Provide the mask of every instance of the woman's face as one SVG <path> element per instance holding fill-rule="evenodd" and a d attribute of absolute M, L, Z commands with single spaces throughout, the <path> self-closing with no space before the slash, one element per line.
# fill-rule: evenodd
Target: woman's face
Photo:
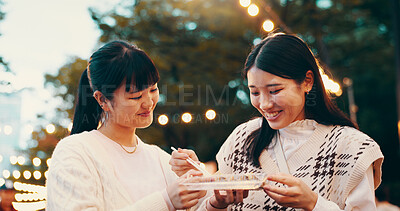
<path fill-rule="evenodd" d="M 110 107 L 109 116 L 109 120 L 107 121 L 112 121 L 112 124 L 116 124 L 122 127 L 139 128 L 143 128 L 148 127 L 152 123 L 153 119 L 153 111 L 155 108 L 159 98 L 159 91 L 156 83 L 155 84 L 141 91 L 135 92 L 125 92 L 125 82 L 124 84 L 115 90 L 113 99 Z"/>
<path fill-rule="evenodd" d="M 299 85 L 293 80 L 280 77 L 257 68 L 254 66 L 247 72 L 248 85 L 250 92 L 250 97 L 252 105 L 260 112 L 269 123 L 270 127 L 277 130 L 285 127 L 297 120 L 301 120 L 305 118 L 305 93 L 310 90 L 308 85 L 304 82 Z"/>

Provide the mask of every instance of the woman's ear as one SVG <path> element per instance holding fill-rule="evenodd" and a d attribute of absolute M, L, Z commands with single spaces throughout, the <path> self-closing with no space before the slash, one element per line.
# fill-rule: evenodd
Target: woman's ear
<path fill-rule="evenodd" d="M 100 92 L 101 91 L 96 90 L 93 95 L 93 96 L 96 100 L 100 106 L 104 111 L 106 111 L 110 110 L 108 105 L 106 97 Z"/>
<path fill-rule="evenodd" d="M 312 89 L 314 82 L 314 73 L 310 70 L 309 69 L 306 73 L 306 75 L 303 83 L 305 87 L 304 87 L 306 92 L 308 93 Z"/>

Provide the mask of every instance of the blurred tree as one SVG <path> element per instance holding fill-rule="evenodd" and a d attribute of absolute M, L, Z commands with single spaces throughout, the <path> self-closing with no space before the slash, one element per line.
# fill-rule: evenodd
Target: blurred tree
<path fill-rule="evenodd" d="M 45 88 L 53 87 L 54 93 L 54 97 L 58 97 L 62 99 L 62 103 L 57 109 L 56 119 L 60 121 L 60 118 L 65 119 L 72 120 L 73 118 L 74 107 L 75 97 L 77 93 L 79 84 L 79 80 L 82 73 L 85 69 L 87 65 L 87 60 L 86 60 L 77 57 L 71 58 L 69 62 L 63 66 L 58 70 L 58 74 L 54 76 L 49 74 L 45 75 Z"/>
<path fill-rule="evenodd" d="M 268 2 L 293 31 L 300 34 L 310 45 L 318 56 L 333 74 L 336 80 L 340 81 L 345 77 L 350 77 L 353 81 L 355 100 L 358 107 L 358 123 L 361 130 L 369 135 L 379 143 L 385 156 L 385 161 L 383 167 L 383 182 L 392 187 L 400 187 L 397 166 L 400 161 L 399 154 L 399 146 L 397 129 L 396 100 L 396 78 L 394 50 L 394 27 L 390 11 L 390 1 L 367 0 L 363 1 L 327 0 L 287 0 L 281 1 L 273 0 L 263 1 L 258 2 Z M 343 95 L 335 100 L 343 110 L 348 110 L 347 95 Z M 393 197 L 400 203 L 400 193 L 393 188 Z"/>
<path fill-rule="evenodd" d="M 98 25 L 101 31 L 100 42 L 104 43 L 112 40 L 121 39 L 131 41 L 147 52 L 154 61 L 161 73 L 160 90 L 160 100 L 155 117 L 161 114 L 168 114 L 170 122 L 165 126 L 158 125 L 156 118 L 151 127 L 138 131 L 138 135 L 150 143 L 155 143 L 167 149 L 169 145 L 194 148 L 202 161 L 212 160 L 219 147 L 234 127 L 257 113 L 249 104 L 246 87 L 239 74 L 247 54 L 256 38 L 266 36 L 260 27 L 264 19 L 273 16 L 261 8 L 261 13 L 256 17 L 249 17 L 245 9 L 240 7 L 238 2 L 229 0 L 174 0 L 140 1 L 136 0 L 133 4 L 123 0 L 108 12 L 100 12 L 93 8 L 89 9 L 93 19 Z M 397 182 L 396 165 L 399 161 L 395 96 L 394 46 L 393 26 L 389 12 L 389 2 L 370 0 L 361 1 L 329 0 L 257 0 L 257 4 L 270 6 L 285 24 L 308 43 L 313 51 L 332 73 L 335 80 L 340 82 L 345 77 L 351 78 L 354 83 L 355 100 L 358 106 L 358 121 L 360 129 L 372 137 L 380 144 L 388 162 L 384 162 L 384 182 Z M 72 67 L 77 60 L 68 65 L 56 77 L 49 76 L 45 79 L 57 89 L 65 90 L 56 95 L 66 100 L 68 106 L 59 110 L 64 116 L 72 117 L 73 96 L 75 96 L 80 73 L 85 69 L 86 64 L 81 67 Z M 204 113 L 209 107 L 217 111 L 217 119 L 213 121 L 205 120 Z M 335 100 L 343 110 L 348 111 L 347 95 L 343 94 Z M 193 116 L 192 123 L 184 124 L 180 119 L 182 112 L 190 112 Z"/>
<path fill-rule="evenodd" d="M 94 9 L 91 10 L 93 19 L 97 22 L 102 32 L 100 42 L 106 42 L 116 39 L 121 39 L 131 41 L 147 52 L 154 61 L 161 74 L 160 89 L 161 96 L 155 117 L 161 114 L 168 115 L 170 122 L 165 126 L 160 126 L 155 118 L 154 125 L 142 131 L 138 131 L 139 135 L 148 142 L 155 143 L 166 148 L 170 146 L 195 148 L 201 159 L 205 161 L 213 159 L 219 147 L 232 129 L 240 123 L 250 118 L 250 115 L 254 112 L 250 106 L 240 74 L 246 55 L 250 49 L 259 29 L 258 23 L 253 21 L 238 4 L 233 4 L 229 1 L 217 0 L 191 1 L 181 0 L 175 1 L 163 0 L 161 1 L 140 1 L 133 5 L 125 5 L 121 4 L 106 14 L 101 14 Z M 207 120 L 204 113 L 209 109 L 214 109 L 218 115 L 215 120 Z M 182 122 L 181 116 L 185 112 L 192 113 L 193 121 L 187 124 Z"/>

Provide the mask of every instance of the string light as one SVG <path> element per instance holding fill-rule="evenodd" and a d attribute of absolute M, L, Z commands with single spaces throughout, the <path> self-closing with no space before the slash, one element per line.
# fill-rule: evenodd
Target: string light
<path fill-rule="evenodd" d="M 240 0 L 239 2 L 242 7 L 248 7 L 251 3 L 251 1 L 249 0 Z"/>
<path fill-rule="evenodd" d="M 42 177 L 42 173 L 39 171 L 35 171 L 34 170 L 33 175 L 36 180 L 38 180 Z"/>
<path fill-rule="evenodd" d="M 248 11 L 249 15 L 254 17 L 255 16 L 259 13 L 259 9 L 257 5 L 253 4 L 252 4 L 248 7 Z"/>
<path fill-rule="evenodd" d="M 267 19 L 269 20 L 264 21 L 262 26 L 263 26 L 264 31 L 269 32 L 273 30 L 274 28 L 274 24 L 271 20 Z"/>
<path fill-rule="evenodd" d="M 32 175 L 30 171 L 26 170 L 23 172 L 24 179 L 25 178 L 27 180 L 29 180 L 30 179 Z"/>
<path fill-rule="evenodd" d="M 10 162 L 13 166 L 14 165 L 18 162 L 18 160 L 17 156 L 10 156 Z"/>
<path fill-rule="evenodd" d="M 37 167 L 40 166 L 41 162 L 40 158 L 36 157 L 32 159 L 32 161 L 33 165 Z"/>
<path fill-rule="evenodd" d="M 205 113 L 207 119 L 210 120 L 211 120 L 215 119 L 216 115 L 216 112 L 214 110 L 210 109 Z"/>
<path fill-rule="evenodd" d="M 5 135 L 10 135 L 13 131 L 13 130 L 12 126 L 8 125 L 5 125 L 4 127 L 4 131 Z"/>
<path fill-rule="evenodd" d="M 18 155 L 17 162 L 19 165 L 23 165 L 25 162 L 25 157 L 21 156 L 19 156 Z"/>
<path fill-rule="evenodd" d="M 181 116 L 183 122 L 187 123 L 191 122 L 192 118 L 192 115 L 191 114 L 186 112 L 186 113 L 183 114 L 182 117 Z"/>
<path fill-rule="evenodd" d="M 7 179 L 9 178 L 11 174 L 10 171 L 6 170 L 2 170 L 4 171 L 2 173 L 4 178 Z"/>
<path fill-rule="evenodd" d="M 16 170 L 13 171 L 13 176 L 15 179 L 19 179 L 21 175 L 20 171 Z"/>
<path fill-rule="evenodd" d="M 48 124 L 46 127 L 46 132 L 49 134 L 51 134 L 55 132 L 55 126 L 52 124 Z"/>
<path fill-rule="evenodd" d="M 164 114 L 162 116 L 161 114 L 158 118 L 158 121 L 160 125 L 166 125 L 169 121 L 168 116 Z"/>

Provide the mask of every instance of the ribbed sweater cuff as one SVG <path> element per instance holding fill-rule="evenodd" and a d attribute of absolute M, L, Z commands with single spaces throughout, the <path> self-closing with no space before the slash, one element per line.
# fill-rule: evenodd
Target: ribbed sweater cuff
<path fill-rule="evenodd" d="M 162 211 L 169 211 L 168 207 L 161 192 L 155 192 L 141 199 L 134 204 L 134 207 L 138 209 L 136 210 L 151 211 L 155 211 L 153 210 Z"/>

